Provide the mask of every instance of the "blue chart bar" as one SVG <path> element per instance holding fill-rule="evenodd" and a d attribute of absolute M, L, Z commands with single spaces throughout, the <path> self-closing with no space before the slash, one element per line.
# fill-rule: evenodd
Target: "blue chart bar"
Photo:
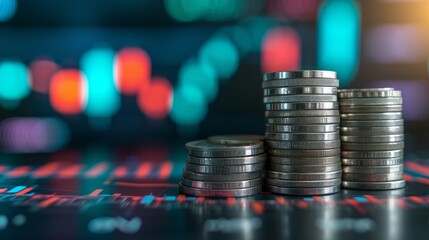
<path fill-rule="evenodd" d="M 146 197 L 145 195 L 141 201 L 142 204 L 144 204 L 148 205 L 153 202 L 153 201 L 155 198 L 155 196 L 151 195 L 147 195 Z"/>
<path fill-rule="evenodd" d="M 25 186 L 17 186 L 7 191 L 7 193 L 16 193 L 21 191 L 27 187 Z"/>
<path fill-rule="evenodd" d="M 165 196 L 164 200 L 165 198 L 165 201 L 175 201 L 176 199 L 176 197 L 174 196 Z"/>
<path fill-rule="evenodd" d="M 315 200 L 311 197 L 307 197 L 303 199 L 306 201 L 313 201 Z"/>
<path fill-rule="evenodd" d="M 355 200 L 359 202 L 367 202 L 368 200 L 364 197 L 359 197 L 361 196 L 357 197 L 354 197 Z"/>

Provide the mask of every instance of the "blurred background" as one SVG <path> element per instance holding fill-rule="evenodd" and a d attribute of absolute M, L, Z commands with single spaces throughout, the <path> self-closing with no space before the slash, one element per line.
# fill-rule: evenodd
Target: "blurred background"
<path fill-rule="evenodd" d="M 372 1 L 328 0 L 156 0 L 149 1 L 135 0 L 113 1 L 109 0 L 39 1 L 0 0 L 0 145 L 2 152 L 13 153 L 49 152 L 96 143 L 110 146 L 131 146 L 150 145 L 156 142 L 167 143 L 204 137 L 209 135 L 243 133 L 263 134 L 265 126 L 261 84 L 263 73 L 280 70 L 309 69 L 324 69 L 338 71 L 341 88 L 392 87 L 403 91 L 407 158 L 429 156 L 427 152 L 429 111 L 428 81 L 429 67 L 429 0 L 376 0 Z"/>

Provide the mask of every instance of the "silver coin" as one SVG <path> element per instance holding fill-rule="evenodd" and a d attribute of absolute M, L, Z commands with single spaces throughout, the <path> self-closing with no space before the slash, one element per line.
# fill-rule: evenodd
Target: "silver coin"
<path fill-rule="evenodd" d="M 342 150 L 347 151 L 381 151 L 396 150 L 403 149 L 404 147 L 404 142 L 402 141 L 403 142 L 399 142 L 379 143 L 342 143 Z"/>
<path fill-rule="evenodd" d="M 186 143 L 186 147 L 188 150 L 188 154 L 192 156 L 203 157 L 232 157 L 247 156 L 261 154 L 265 151 L 264 143 L 260 141 L 252 141 L 248 140 L 238 141 L 227 141 L 223 143 L 213 143 L 206 140 L 199 140 Z"/>
<path fill-rule="evenodd" d="M 353 121 L 345 120 L 341 119 L 341 127 L 380 127 L 399 126 L 403 126 L 403 119 L 389 120 L 383 120 L 363 121 Z"/>
<path fill-rule="evenodd" d="M 196 188 L 213 189 L 229 189 L 246 188 L 258 186 L 262 185 L 262 178 L 258 178 L 254 179 L 240 181 L 220 182 L 215 182 L 199 181 L 182 178 L 179 183 L 185 186 Z"/>
<path fill-rule="evenodd" d="M 403 196 L 405 196 L 405 189 L 403 188 L 399 188 L 401 189 L 391 189 L 393 190 L 387 189 L 389 191 L 372 191 L 370 194 L 376 197 L 378 197 L 384 199 L 389 198 L 387 199 L 395 198 Z M 342 192 L 344 195 L 345 196 L 360 196 L 369 194 L 368 191 L 369 190 L 361 189 L 363 190 L 357 189 L 350 189 L 344 188 L 343 187 Z"/>
<path fill-rule="evenodd" d="M 186 170 L 185 168 L 183 171 L 183 177 L 188 179 L 200 181 L 219 181 L 223 182 L 228 181 L 239 181 L 253 179 L 258 178 L 262 176 L 262 173 L 260 172 L 237 173 L 233 174 L 215 174 L 217 175 L 212 174 L 198 173 Z"/>
<path fill-rule="evenodd" d="M 257 155 L 245 157 L 223 158 L 208 158 L 198 157 L 188 156 L 187 160 L 189 163 L 203 165 L 221 165 L 225 166 L 230 165 L 254 164 L 258 163 L 262 163 L 266 161 L 267 155 L 265 154 L 259 154 L 261 155 Z"/>
<path fill-rule="evenodd" d="M 217 166 L 219 165 L 199 165 L 188 163 L 186 165 L 186 169 L 190 171 L 200 173 L 221 174 L 240 173 L 253 172 L 260 171 L 264 169 L 264 163 L 251 164 L 241 165 Z"/>
<path fill-rule="evenodd" d="M 305 158 L 288 158 L 282 157 L 270 156 L 268 160 L 269 163 L 276 164 L 283 164 L 304 165 L 317 165 L 332 164 L 341 162 L 341 160 L 340 156 L 325 157 Z"/>
<path fill-rule="evenodd" d="M 391 91 L 396 90 L 393 88 L 388 87 L 384 88 L 356 88 L 342 89 L 338 89 L 338 91 L 342 93 L 345 92 L 360 92 L 367 91 L 365 92 L 376 91 Z"/>
<path fill-rule="evenodd" d="M 185 186 L 181 184 L 179 184 L 179 191 L 184 194 L 189 195 L 199 196 L 210 197 L 238 197 L 251 196 L 260 193 L 262 190 L 262 186 L 259 186 L 247 188 L 227 189 L 210 189 L 196 188 Z"/>
<path fill-rule="evenodd" d="M 403 157 L 396 157 L 392 158 L 382 158 L 362 159 L 342 158 L 341 160 L 344 166 L 348 165 L 349 166 L 387 166 L 392 165 L 403 164 Z"/>
<path fill-rule="evenodd" d="M 369 107 L 366 105 L 362 106 L 341 106 L 340 109 L 341 113 L 375 113 L 394 112 L 401 112 L 402 110 L 402 105 L 387 105 L 373 106 Z"/>
<path fill-rule="evenodd" d="M 399 134 L 403 134 L 404 130 L 404 126 L 391 126 L 389 127 L 340 127 L 341 136 L 369 136 L 380 135 Z"/>
<path fill-rule="evenodd" d="M 288 87 L 270 88 L 264 89 L 264 96 L 286 95 L 291 95 L 310 94 L 317 94 L 336 95 L 337 93 L 337 88 L 335 87 L 309 87 L 304 86 L 300 87 Z"/>
<path fill-rule="evenodd" d="M 306 125 L 327 124 L 336 124 L 340 123 L 340 119 L 339 116 L 331 116 L 327 117 L 303 117 L 283 118 L 267 118 L 267 122 L 268 124 L 279 125 L 286 125 L 291 124 L 302 125 Z"/>
<path fill-rule="evenodd" d="M 342 143 L 338 140 L 326 141 L 300 141 L 302 142 L 296 141 L 277 141 L 267 140 L 267 145 L 269 148 L 280 149 L 312 149 L 316 150 L 321 149 L 325 149 L 340 148 L 341 144 Z"/>
<path fill-rule="evenodd" d="M 208 141 L 212 143 L 219 144 L 231 143 L 235 143 L 235 142 L 239 143 L 243 141 L 264 141 L 265 139 L 265 137 L 261 135 L 254 135 L 236 134 L 230 134 L 226 135 L 217 135 L 208 137 L 207 140 Z"/>
<path fill-rule="evenodd" d="M 306 157 L 310 158 L 319 157 L 325 157 L 336 156 L 340 154 L 340 148 L 335 148 L 333 149 L 313 150 L 294 150 L 274 149 L 268 149 L 268 151 L 269 155 L 285 157 L 289 157 L 293 158 L 298 157 L 306 158 Z"/>
<path fill-rule="evenodd" d="M 267 96 L 263 98 L 263 102 L 266 103 L 283 103 L 302 102 L 333 102 L 337 101 L 337 96 L 335 95 L 282 95 L 280 96 Z"/>
<path fill-rule="evenodd" d="M 375 182 L 392 181 L 401 180 L 403 175 L 402 171 L 398 172 L 388 173 L 372 174 L 374 173 L 344 173 L 342 177 L 343 181 L 364 182 Z"/>
<path fill-rule="evenodd" d="M 265 111 L 265 116 L 268 117 L 313 117 L 318 116 L 316 117 L 335 116 L 339 116 L 339 110 L 282 110 L 277 110 L 275 111 Z"/>
<path fill-rule="evenodd" d="M 341 179 L 339 178 L 329 179 L 325 180 L 305 181 L 288 180 L 284 180 L 272 178 L 264 178 L 264 183 L 268 185 L 280 187 L 297 188 L 316 188 L 333 186 L 337 186 L 341 184 Z"/>
<path fill-rule="evenodd" d="M 266 110 L 333 110 L 338 109 L 338 102 L 334 101 L 336 102 L 304 102 L 284 103 L 270 103 L 266 104 Z"/>
<path fill-rule="evenodd" d="M 317 173 L 330 172 L 337 171 L 341 170 L 341 163 L 330 164 L 320 165 L 291 165 L 275 164 L 269 163 L 266 165 L 266 169 L 272 171 L 278 172 L 299 173 Z"/>
<path fill-rule="evenodd" d="M 345 158 L 360 159 L 374 159 L 372 158 L 379 159 L 392 158 L 403 157 L 403 151 L 402 149 L 400 150 L 379 151 L 343 151 L 341 152 L 341 156 Z"/>
<path fill-rule="evenodd" d="M 338 97 L 341 98 L 373 98 L 394 97 L 401 97 L 401 91 L 391 89 L 373 90 L 359 89 L 355 91 L 350 91 L 344 90 L 346 91 L 340 90 L 338 92 Z"/>
<path fill-rule="evenodd" d="M 340 185 L 328 187 L 318 188 L 289 188 L 279 187 L 268 185 L 264 185 L 265 189 L 268 191 L 279 194 L 294 195 L 323 195 L 336 193 L 340 191 Z"/>
<path fill-rule="evenodd" d="M 266 139 L 271 140 L 292 141 L 322 141 L 339 140 L 339 132 L 319 133 L 278 133 L 266 132 L 265 137 L 266 135 Z"/>
<path fill-rule="evenodd" d="M 336 72 L 332 71 L 318 70 L 302 70 L 300 71 L 282 71 L 267 73 L 263 76 L 264 81 L 267 81 L 275 79 L 281 79 L 300 78 L 322 78 L 335 79 L 337 76 Z"/>
<path fill-rule="evenodd" d="M 370 121 L 373 120 L 393 120 L 402 119 L 402 113 L 400 112 L 386 112 L 384 113 L 356 113 L 340 114 L 341 120 L 351 120 L 353 121 L 358 120 Z"/>
<path fill-rule="evenodd" d="M 395 142 L 404 141 L 404 135 L 402 134 L 396 134 L 392 135 L 384 135 L 364 136 L 341 136 L 341 140 L 342 142 L 361 143 L 380 143 Z"/>
<path fill-rule="evenodd" d="M 353 189 L 374 190 L 388 190 L 401 188 L 405 187 L 406 184 L 405 180 L 400 179 L 402 180 L 391 181 L 379 182 L 361 182 L 343 181 L 342 183 L 342 187 L 347 188 Z"/>
<path fill-rule="evenodd" d="M 289 173 L 270 171 L 266 171 L 266 177 L 269 178 L 279 179 L 288 180 L 310 181 L 319 180 L 325 180 L 330 179 L 339 178 L 343 175 L 341 170 L 339 171 L 332 172 L 316 173 Z"/>
<path fill-rule="evenodd" d="M 404 168 L 404 164 L 397 164 L 399 165 L 381 166 L 344 166 L 343 169 L 343 173 L 372 173 L 376 174 L 383 173 L 387 173 L 402 172 Z"/>
<path fill-rule="evenodd" d="M 318 133 L 335 132 L 339 130 L 339 124 L 330 124 L 310 125 L 273 125 L 267 124 L 266 127 L 266 131 L 271 132 L 283 132 L 294 133 L 292 132 L 298 133 L 296 132 L 305 133 Z"/>
<path fill-rule="evenodd" d="M 356 105 L 360 106 L 363 105 L 367 106 L 374 105 L 398 105 L 402 104 L 402 97 L 388 97 L 384 98 L 357 98 L 341 99 L 339 102 L 340 106 L 352 106 Z"/>

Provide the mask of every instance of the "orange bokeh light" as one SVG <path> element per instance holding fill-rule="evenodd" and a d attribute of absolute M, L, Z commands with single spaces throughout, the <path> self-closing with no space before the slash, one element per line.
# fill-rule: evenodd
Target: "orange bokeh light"
<path fill-rule="evenodd" d="M 116 85 L 119 91 L 124 94 L 128 95 L 132 95 L 137 93 L 141 88 L 146 88 L 149 84 L 151 72 L 151 63 L 149 55 L 143 50 L 139 48 L 124 48 L 117 53 L 115 60 L 115 71 Z"/>
<path fill-rule="evenodd" d="M 58 71 L 53 77 L 50 84 L 50 100 L 51 104 L 56 111 L 65 114 L 77 114 L 81 112 L 83 108 L 83 89 L 84 85 L 82 73 L 78 70 L 70 69 Z"/>
<path fill-rule="evenodd" d="M 155 119 L 161 119 L 167 116 L 171 108 L 172 100 L 172 87 L 169 81 L 162 77 L 154 77 L 148 86 L 140 89 L 137 100 L 140 109 L 149 117 Z"/>

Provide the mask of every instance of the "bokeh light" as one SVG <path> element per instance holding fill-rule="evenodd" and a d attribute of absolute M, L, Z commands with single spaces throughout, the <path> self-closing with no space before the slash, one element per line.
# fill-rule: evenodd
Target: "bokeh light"
<path fill-rule="evenodd" d="M 17 0 L 0 0 L 0 22 L 3 22 L 8 20 L 12 18 L 14 15 L 16 11 L 17 5 Z"/>
<path fill-rule="evenodd" d="M 247 30 L 240 26 L 235 26 L 233 27 L 228 27 L 221 30 L 220 29 L 219 35 L 220 35 L 226 38 L 232 42 L 239 52 L 240 56 L 243 56 L 251 52 L 252 48 L 252 42 L 250 34 Z"/>
<path fill-rule="evenodd" d="M 252 17 L 247 19 L 246 19 L 240 23 L 241 26 L 249 32 L 250 38 L 252 43 L 251 50 L 251 51 L 256 52 L 260 52 L 262 44 L 264 37 L 268 31 L 272 28 L 279 26 L 278 21 L 277 21 L 269 17 Z"/>
<path fill-rule="evenodd" d="M 149 84 L 151 72 L 151 62 L 150 58 L 147 53 L 143 50 L 139 48 L 124 48 L 117 53 L 115 60 L 115 82 L 118 89 L 121 93 L 129 95 L 136 94 L 140 89 L 148 86 Z"/>
<path fill-rule="evenodd" d="M 365 48 L 365 53 L 374 61 L 378 63 L 418 63 L 426 59 L 429 48 L 426 43 L 425 36 L 426 28 L 412 24 L 392 24 L 390 25 L 384 25 L 371 29 L 363 45 Z"/>
<path fill-rule="evenodd" d="M 178 80 L 179 86 L 186 86 L 191 85 L 195 87 L 200 89 L 206 97 L 208 101 L 213 101 L 217 95 L 218 91 L 218 82 L 215 71 L 212 65 L 208 64 L 208 62 L 197 62 L 199 61 L 194 59 L 190 59 L 184 63 L 179 71 Z"/>
<path fill-rule="evenodd" d="M 358 4 L 352 0 L 328 0 L 323 3 L 320 11 L 318 21 L 318 46 L 317 63 L 319 69 L 329 69 L 337 72 L 341 87 L 347 86 L 353 79 L 357 73 L 359 61 L 360 18 L 360 10 Z"/>
<path fill-rule="evenodd" d="M 321 2 L 321 0 L 298 0 L 300 1 L 294 0 L 267 0 L 267 10 L 274 16 L 281 19 L 292 20 L 296 20 L 307 21 L 315 19 Z"/>
<path fill-rule="evenodd" d="M 90 50 L 83 55 L 81 61 L 81 68 L 87 80 L 87 102 L 85 111 L 88 116 L 100 118 L 109 117 L 118 111 L 120 104 L 120 97 L 115 86 L 113 73 L 114 67 L 114 60 L 115 54 L 113 50 L 106 48 L 99 48 Z"/>
<path fill-rule="evenodd" d="M 9 118 L 0 122 L 0 144 L 4 152 L 21 152 L 25 153 L 38 152 L 50 152 L 58 150 L 64 147 L 69 142 L 70 136 L 70 132 L 66 124 L 62 120 L 55 118 Z"/>
<path fill-rule="evenodd" d="M 300 68 L 301 54 L 301 48 L 300 39 L 297 33 L 293 29 L 289 28 L 274 28 L 266 34 L 263 42 L 261 56 L 261 67 L 263 73 L 285 70 L 295 70 Z"/>
<path fill-rule="evenodd" d="M 203 45 L 200 52 L 199 59 L 203 65 L 207 63 L 213 66 L 217 74 L 221 80 L 225 80 L 231 77 L 235 73 L 238 68 L 239 62 L 239 55 L 237 50 L 233 44 L 230 41 L 223 37 L 217 37 L 210 40 Z"/>
<path fill-rule="evenodd" d="M 199 124 L 203 120 L 207 113 L 207 104 L 205 100 L 205 97 L 201 90 L 191 85 L 184 85 L 186 86 L 181 86 L 175 89 L 173 97 L 173 102 L 172 109 L 170 113 L 171 118 L 179 125 L 191 126 Z"/>
<path fill-rule="evenodd" d="M 172 103 L 173 94 L 173 90 L 171 85 L 169 81 L 162 77 L 154 77 L 151 82 L 147 87 L 142 88 L 139 92 L 137 100 L 140 109 L 150 118 L 157 119 L 161 119 L 166 117 L 170 111 Z"/>
<path fill-rule="evenodd" d="M 181 22 L 188 22 L 198 20 L 219 21 L 236 19 L 237 18 L 247 14 L 257 14 L 262 8 L 262 4 L 260 0 L 252 0 L 252 4 L 247 0 L 236 0 L 232 1 L 228 0 L 165 0 L 164 3 L 167 13 L 174 19 Z M 247 7 L 250 5 L 254 5 L 254 7 Z"/>
<path fill-rule="evenodd" d="M 401 91 L 402 95 L 403 103 L 403 111 L 402 109 L 404 119 L 407 120 L 419 121 L 427 119 L 429 115 L 429 109 L 424 103 L 429 102 L 429 96 L 427 92 L 429 85 L 425 80 L 418 80 L 408 79 L 406 80 L 396 79 L 394 80 L 380 80 L 372 83 L 371 87 L 382 88 L 387 87 L 391 87 Z"/>
<path fill-rule="evenodd" d="M 23 63 L 15 61 L 5 61 L 0 63 L 0 99 L 3 100 L 15 101 L 20 100 L 25 97 L 30 93 L 30 87 L 29 74 L 27 68 Z"/>
<path fill-rule="evenodd" d="M 44 59 L 39 59 L 41 60 L 36 60 L 32 62 L 30 66 L 31 80 L 31 85 L 33 90 L 40 93 L 48 93 L 50 85 L 50 81 L 52 77 L 59 68 L 59 66 L 54 62 L 50 60 Z"/>
<path fill-rule="evenodd" d="M 83 77 L 80 71 L 71 69 L 67 69 L 58 71 L 53 77 L 51 81 L 50 90 L 50 100 L 51 104 L 56 111 L 63 114 L 77 114 L 81 112 L 84 106 L 84 86 L 85 86 Z"/>

